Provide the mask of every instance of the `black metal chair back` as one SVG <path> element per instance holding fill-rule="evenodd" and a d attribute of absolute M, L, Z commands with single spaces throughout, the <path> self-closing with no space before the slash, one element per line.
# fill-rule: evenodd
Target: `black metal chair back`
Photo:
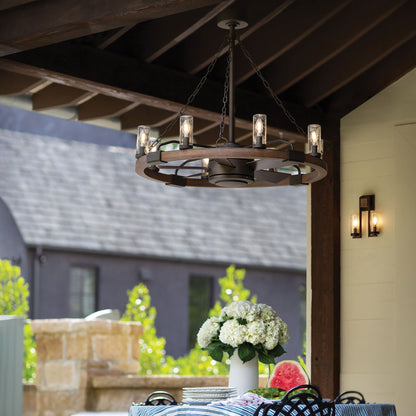
<path fill-rule="evenodd" d="M 146 398 L 144 405 L 153 405 L 157 406 L 166 405 L 176 405 L 178 404 L 175 399 L 170 393 L 163 391 L 156 391 L 152 393 Z"/>
<path fill-rule="evenodd" d="M 365 404 L 366 402 L 364 397 L 363 394 L 357 391 L 346 391 L 338 395 L 334 401 L 337 404 Z"/>
<path fill-rule="evenodd" d="M 335 406 L 333 402 L 324 402 L 318 389 L 312 385 L 299 385 L 288 391 L 282 399 L 283 400 L 269 404 L 263 403 L 255 411 L 254 416 L 335 416 Z M 298 390 L 307 389 L 304 391 L 298 392 Z"/>

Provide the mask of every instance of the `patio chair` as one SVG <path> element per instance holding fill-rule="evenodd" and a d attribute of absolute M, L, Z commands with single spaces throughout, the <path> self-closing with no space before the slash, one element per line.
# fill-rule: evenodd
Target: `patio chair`
<path fill-rule="evenodd" d="M 166 405 L 176 405 L 178 404 L 174 397 L 169 393 L 164 391 L 156 391 L 152 393 L 146 398 L 144 405 L 153 405 L 157 406 Z"/>
<path fill-rule="evenodd" d="M 327 402 L 322 400 L 322 397 L 317 387 L 310 385 L 299 385 L 288 391 L 281 401 L 276 402 L 269 404 L 263 403 L 257 408 L 253 416 L 302 416 L 306 415 L 311 416 L 335 416 L 335 406 L 333 402 Z M 307 390 L 299 392 L 298 391 L 298 390 L 307 389 Z"/>
<path fill-rule="evenodd" d="M 364 397 L 363 394 L 357 391 L 345 391 L 336 397 L 334 401 L 335 404 L 365 404 L 366 402 Z"/>

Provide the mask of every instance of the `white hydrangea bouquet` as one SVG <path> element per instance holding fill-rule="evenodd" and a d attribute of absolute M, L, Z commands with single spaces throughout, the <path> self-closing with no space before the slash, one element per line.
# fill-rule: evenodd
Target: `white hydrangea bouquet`
<path fill-rule="evenodd" d="M 289 337 L 287 324 L 279 318 L 274 310 L 269 305 L 253 303 L 249 301 L 236 301 L 222 309 L 219 317 L 212 317 L 206 320 L 198 332 L 197 339 L 200 346 L 207 351 L 214 360 L 222 361 L 224 351 L 231 357 L 237 348 L 239 358 L 245 363 L 249 361 L 257 355 L 260 362 L 267 364 L 274 364 L 274 358 L 281 355 L 286 351 L 282 348 L 287 342 Z"/>

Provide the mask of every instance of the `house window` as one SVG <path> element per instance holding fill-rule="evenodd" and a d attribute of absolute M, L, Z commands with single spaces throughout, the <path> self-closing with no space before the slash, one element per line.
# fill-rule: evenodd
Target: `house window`
<path fill-rule="evenodd" d="M 189 283 L 188 320 L 189 324 L 188 335 L 188 344 L 189 348 L 193 348 L 197 341 L 196 339 L 199 329 L 204 321 L 208 318 L 208 314 L 213 304 L 213 278 L 208 276 L 190 276 Z"/>
<path fill-rule="evenodd" d="M 92 313 L 96 310 L 96 297 L 97 275 L 97 269 L 90 267 L 71 267 L 69 279 L 69 317 L 74 318 L 82 318 Z"/>

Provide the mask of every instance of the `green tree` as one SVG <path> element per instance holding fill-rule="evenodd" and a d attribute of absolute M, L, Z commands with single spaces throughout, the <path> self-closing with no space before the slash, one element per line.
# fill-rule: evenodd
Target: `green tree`
<path fill-rule="evenodd" d="M 16 315 L 28 318 L 29 304 L 28 300 L 29 296 L 29 285 L 21 275 L 21 271 L 19 267 L 12 265 L 10 261 L 6 260 L 0 260 L 0 315 Z M 33 334 L 29 322 L 24 326 L 24 362 L 23 379 L 27 382 L 34 382 L 36 379 L 36 348 Z"/>
<path fill-rule="evenodd" d="M 157 337 L 155 324 L 156 314 L 156 308 L 151 306 L 151 297 L 148 289 L 145 284 L 141 283 L 127 292 L 128 298 L 128 302 L 126 310 L 121 319 L 123 321 L 139 321 L 143 326 L 143 336 L 139 339 L 140 353 L 140 367 L 139 374 L 145 375 L 158 374 L 167 374 L 165 345 L 166 341 L 163 337 Z"/>

